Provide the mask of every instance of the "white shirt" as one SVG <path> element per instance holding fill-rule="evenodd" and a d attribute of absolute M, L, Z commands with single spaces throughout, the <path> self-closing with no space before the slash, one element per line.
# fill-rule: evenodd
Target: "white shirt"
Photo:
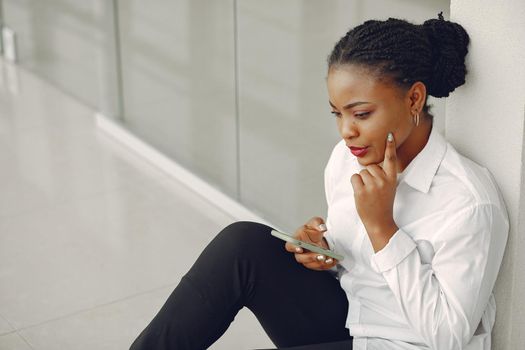
<path fill-rule="evenodd" d="M 346 257 L 337 267 L 339 280 L 347 295 L 349 306 L 346 325 L 354 339 L 354 350 L 370 349 L 449 349 L 490 350 L 490 337 L 495 318 L 495 302 L 492 292 L 504 252 L 509 228 L 508 216 L 502 197 L 492 176 L 487 169 L 462 156 L 433 128 L 428 141 L 424 148 L 399 175 L 393 210 L 394 219 L 399 229 L 382 250 L 374 253 L 371 243 L 356 210 L 350 177 L 364 168 L 350 152 L 343 140 L 335 146 L 325 170 L 325 187 L 328 209 L 326 238 L 330 248 Z"/>

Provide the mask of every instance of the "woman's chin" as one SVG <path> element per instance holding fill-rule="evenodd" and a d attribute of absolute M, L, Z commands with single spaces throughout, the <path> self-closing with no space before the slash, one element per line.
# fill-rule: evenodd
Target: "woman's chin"
<path fill-rule="evenodd" d="M 378 164 L 378 162 L 374 161 L 375 160 L 366 156 L 364 157 L 357 157 L 358 163 L 363 166 L 365 166 L 373 164 Z"/>

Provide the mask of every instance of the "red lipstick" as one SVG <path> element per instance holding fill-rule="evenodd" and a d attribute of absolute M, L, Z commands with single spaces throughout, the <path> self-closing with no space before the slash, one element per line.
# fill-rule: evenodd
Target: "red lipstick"
<path fill-rule="evenodd" d="M 349 146 L 349 148 L 352 154 L 356 156 L 356 157 L 360 157 L 364 156 L 367 152 L 368 151 L 368 147 L 357 147 Z"/>

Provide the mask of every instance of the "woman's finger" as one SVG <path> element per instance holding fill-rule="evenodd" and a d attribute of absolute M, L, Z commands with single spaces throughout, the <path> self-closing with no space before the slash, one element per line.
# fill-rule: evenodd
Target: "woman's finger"
<path fill-rule="evenodd" d="M 313 270 L 323 271 L 324 270 L 328 270 L 334 267 L 338 262 L 337 260 L 330 258 L 331 259 L 330 263 L 328 258 L 323 262 L 316 261 L 307 263 L 304 263 L 303 266 Z"/>
<path fill-rule="evenodd" d="M 354 192 L 357 193 L 361 191 L 364 186 L 363 180 L 360 175 L 356 173 L 351 176 L 351 182 Z"/>
<path fill-rule="evenodd" d="M 300 247 L 296 246 L 293 244 L 289 242 L 286 242 L 285 246 L 285 250 L 292 253 L 302 253 L 303 251 L 304 250 Z"/>
<path fill-rule="evenodd" d="M 310 228 L 308 228 L 303 231 L 304 234 L 303 239 L 309 241 L 317 245 L 322 242 L 324 234 L 324 231 L 319 231 L 321 230 Z"/>
<path fill-rule="evenodd" d="M 308 263 L 319 262 L 319 260 L 317 260 L 317 253 L 305 252 L 307 253 L 295 254 L 294 253 L 295 258 L 298 263 L 304 264 Z"/>
<path fill-rule="evenodd" d="M 305 252 L 301 254 L 295 254 L 296 261 L 303 264 L 310 263 L 319 263 L 320 265 L 324 264 L 327 258 L 325 255 L 317 253 L 311 252 Z"/>
<path fill-rule="evenodd" d="M 397 177 L 397 158 L 396 145 L 393 133 L 389 132 L 386 143 L 385 151 L 385 155 L 383 163 L 383 168 L 388 177 L 395 180 Z"/>
<path fill-rule="evenodd" d="M 322 254 L 310 252 L 306 252 L 306 253 L 299 254 L 295 254 L 295 257 L 296 261 L 302 264 L 312 264 L 316 266 L 327 266 L 331 267 L 337 264 L 338 262 L 337 260 L 326 256 Z"/>
<path fill-rule="evenodd" d="M 321 231 L 326 231 L 326 226 L 323 218 L 319 217 L 313 217 L 307 222 L 305 226 Z"/>
<path fill-rule="evenodd" d="M 366 168 L 368 171 L 374 178 L 379 179 L 383 179 L 386 175 L 385 171 L 378 165 L 376 164 L 372 164 L 367 166 L 366 167 Z"/>
<path fill-rule="evenodd" d="M 375 181 L 374 177 L 373 177 L 367 169 L 363 169 L 362 171 L 361 169 L 360 175 L 364 184 L 364 186 L 368 186 L 372 185 Z"/>

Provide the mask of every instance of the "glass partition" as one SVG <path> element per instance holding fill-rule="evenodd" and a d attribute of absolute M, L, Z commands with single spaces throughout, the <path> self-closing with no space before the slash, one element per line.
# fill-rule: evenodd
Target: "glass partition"
<path fill-rule="evenodd" d="M 118 66 L 115 60 L 116 50 L 116 38 L 114 18 L 114 5 L 112 1 L 100 0 L 81 1 L 71 0 L 3 0 L 3 7 L 5 22 L 16 34 L 18 64 L 32 71 L 110 117 L 119 115 L 118 80 Z"/>
<path fill-rule="evenodd" d="M 241 0 L 88 0 L 3 0 L 4 22 L 16 32 L 19 63 L 76 96 L 109 117 L 116 118 L 133 133 L 200 177 L 278 226 L 291 231 L 312 216 L 324 216 L 326 212 L 323 184 L 323 170 L 333 147 L 339 140 L 334 119 L 329 112 L 325 82 L 327 56 L 335 43 L 349 28 L 372 18 L 400 17 L 419 23 L 443 11 L 445 18 L 449 16 L 449 1 L 377 1 Z M 437 129 L 444 131 L 444 101 L 432 100 Z"/>
<path fill-rule="evenodd" d="M 237 141 L 235 91 L 234 13 L 232 0 L 181 0 L 177 1 L 155 0 L 148 1 L 122 0 L 118 1 L 124 111 L 124 122 L 126 127 L 184 166 L 232 197 L 237 198 Z"/>
<path fill-rule="evenodd" d="M 349 28 L 372 18 L 402 17 L 420 23 L 426 19 L 436 17 L 441 10 L 448 17 L 449 1 L 422 2 L 414 1 L 330 1 L 329 6 L 324 1 L 281 0 L 243 0 L 238 2 L 239 92 L 240 162 L 241 201 L 262 214 L 268 220 L 290 231 L 303 224 L 312 216 L 326 216 L 326 204 L 324 193 L 323 170 L 333 147 L 339 140 L 334 119 L 330 113 L 325 85 L 326 71 L 326 59 L 333 46 L 346 32 Z M 444 102 L 439 100 L 434 108 L 438 126 L 442 131 Z"/>

